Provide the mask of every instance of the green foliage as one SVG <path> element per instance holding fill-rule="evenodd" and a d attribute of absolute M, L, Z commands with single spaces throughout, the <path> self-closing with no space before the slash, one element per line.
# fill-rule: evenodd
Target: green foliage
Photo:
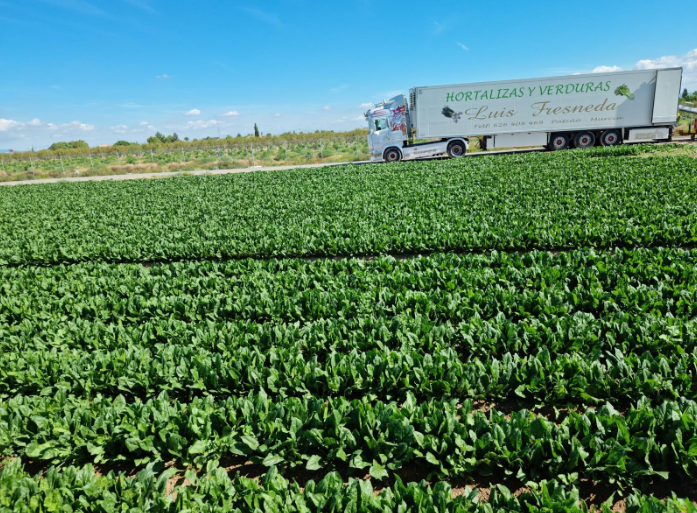
<path fill-rule="evenodd" d="M 487 413 L 472 411 L 472 403 L 432 399 L 418 402 L 410 393 L 400 408 L 398 403 L 340 398 L 270 398 L 263 392 L 216 401 L 208 397 L 185 403 L 170 399 L 165 392 L 148 401 L 127 403 L 123 397 L 78 399 L 60 392 L 51 397 L 16 397 L 0 403 L 0 454 L 56 462 L 78 462 L 92 457 L 96 463 L 128 459 L 138 464 L 175 460 L 179 465 L 201 465 L 229 454 L 239 455 L 258 465 L 300 467 L 313 471 L 327 465 L 330 469 L 347 461 L 350 473 L 369 468 L 372 478 L 382 480 L 406 465 L 417 465 L 429 475 L 438 477 L 485 476 L 501 471 L 525 482 L 579 473 L 593 480 L 625 486 L 637 486 L 658 479 L 693 479 L 697 473 L 697 403 L 683 399 L 653 405 L 643 398 L 622 415 L 609 404 L 579 413 L 573 411 L 556 423 L 523 409 L 506 415 L 493 409 Z"/>
<path fill-rule="evenodd" d="M 515 400 L 526 399 L 550 405 L 593 404 L 606 400 L 636 400 L 644 394 L 657 400 L 697 396 L 697 384 L 689 371 L 697 362 L 697 306 L 686 299 L 697 284 L 697 253 L 683 250 L 627 250 L 612 254 L 581 250 L 553 256 L 540 252 L 518 255 L 467 256 L 439 255 L 401 262 L 388 256 L 371 261 L 173 263 L 144 270 L 138 265 L 87 264 L 38 272 L 21 268 L 0 272 L 7 297 L 0 307 L 0 396 L 10 397 L 17 392 L 47 395 L 63 390 L 82 396 L 155 397 L 161 390 L 183 399 L 204 395 L 219 397 L 265 388 L 283 396 L 356 394 L 402 399 L 409 390 L 419 398 L 456 397 Z M 249 276 L 244 285 L 230 276 Z M 312 293 L 296 285 L 313 283 Z M 658 286 L 655 275 L 665 276 Z M 196 368 L 195 374 L 181 370 Z"/>
<path fill-rule="evenodd" d="M 174 133 L 171 135 L 167 136 L 158 131 L 155 135 L 148 138 L 147 140 L 148 144 L 155 145 L 173 143 L 177 143 L 181 141 L 176 133 Z"/>
<path fill-rule="evenodd" d="M 626 147 L 517 155 L 435 162 L 404 163 L 394 166 L 371 165 L 261 173 L 186 178 L 174 181 L 91 182 L 64 189 L 47 185 L 30 188 L 7 188 L 0 197 L 0 262 L 23 264 L 86 261 L 132 261 L 192 258 L 364 255 L 442 251 L 559 249 L 579 247 L 611 248 L 618 245 L 679 246 L 697 243 L 697 161 L 689 156 L 626 158 L 652 147 Z M 181 162 L 181 152 L 156 154 L 158 162 Z M 70 223 L 55 223 L 57 212 L 71 219 Z M 50 226 L 50 231 L 37 231 L 36 226 Z"/>
<path fill-rule="evenodd" d="M 60 150 L 73 149 L 78 149 L 83 150 L 89 148 L 89 145 L 83 140 L 75 140 L 77 141 L 61 142 L 57 142 L 52 144 L 48 149 L 52 151 Z"/>
<path fill-rule="evenodd" d="M 361 166 L 150 181 L 82 183 L 8 188 L 0 193 L 0 509 L 12 511 L 463 511 L 587 512 L 579 494 L 594 481 L 625 496 L 627 512 L 695 511 L 693 503 L 673 497 L 662 501 L 635 491 L 697 478 L 697 293 L 697 176 L 694 158 L 651 156 L 652 146 L 625 146 L 584 151 L 378 166 Z M 219 140 L 204 141 L 202 146 L 164 146 L 151 158 L 162 165 L 193 162 L 258 158 L 278 159 L 281 145 L 290 158 L 318 154 L 320 138 L 264 139 L 261 145 L 233 139 L 234 146 L 218 151 Z M 500 481 L 504 478 L 516 487 L 494 485 L 487 501 L 468 489 L 454 498 L 448 480 Z M 217 463 L 234 458 L 268 469 L 259 481 L 227 474 Z M 134 477 L 96 471 L 91 465 L 106 463 L 141 471 Z M 352 139 L 323 139 L 323 151 L 353 151 Z M 17 458 L 59 466 L 31 477 Z M 433 483 L 403 483 L 398 476 L 415 471 Z M 119 151 L 123 162 L 134 163 L 142 146 Z M 115 155 L 93 155 L 95 165 L 114 165 Z M 78 154 L 64 157 L 66 163 L 90 161 Z M 337 255 L 369 258 L 322 258 Z"/>
<path fill-rule="evenodd" d="M 528 490 L 515 497 L 504 485 L 494 486 L 487 502 L 479 500 L 477 490 L 466 487 L 463 493 L 453 497 L 451 486 L 443 481 L 430 486 L 425 482 L 406 484 L 397 476 L 394 483 L 376 494 L 371 483 L 351 479 L 347 485 L 338 473 L 329 473 L 317 482 L 310 480 L 302 489 L 298 484 L 284 479 L 274 466 L 258 481 L 241 476 L 231 481 L 224 469 L 214 464 L 198 477 L 189 472 L 187 476 L 194 480 L 188 485 L 178 485 L 174 490 L 177 499 L 167 495 L 167 479 L 176 474 L 173 468 L 160 475 L 162 465 L 151 465 L 132 478 L 123 473 L 97 476 L 92 466 L 56 468 L 51 467 L 44 478 L 32 477 L 24 470 L 21 461 L 17 460 L 4 466 L 0 472 L 0 504 L 12 511 L 131 511 L 174 512 L 178 511 L 225 512 L 257 511 L 300 512 L 345 511 L 359 511 L 367 513 L 383 513 L 387 511 L 411 511 L 417 513 L 489 513 L 493 511 L 505 511 L 534 513 L 553 512 L 586 513 L 587 509 L 579 500 L 579 491 L 575 486 L 556 481 L 528 482 Z M 694 503 L 672 497 L 662 500 L 633 491 L 626 498 L 628 512 L 650 511 L 654 513 L 695 513 Z"/>
<path fill-rule="evenodd" d="M 688 102 L 697 102 L 697 91 L 693 91 L 690 95 L 685 87 L 681 96 L 681 101 Z"/>
<path fill-rule="evenodd" d="M 137 145 L 137 143 L 134 143 L 123 140 L 119 140 L 112 145 L 115 146 L 128 146 Z"/>

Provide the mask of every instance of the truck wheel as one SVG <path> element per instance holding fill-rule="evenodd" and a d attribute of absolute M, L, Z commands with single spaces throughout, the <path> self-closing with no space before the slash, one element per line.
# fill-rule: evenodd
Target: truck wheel
<path fill-rule="evenodd" d="M 620 144 L 621 140 L 620 133 L 616 130 L 608 130 L 603 133 L 600 138 L 600 142 L 602 146 L 614 146 Z"/>
<path fill-rule="evenodd" d="M 548 146 L 549 150 L 554 151 L 567 149 L 569 144 L 569 137 L 565 134 L 559 133 L 557 134 L 553 134 L 550 139 Z"/>
<path fill-rule="evenodd" d="M 466 153 L 466 148 L 464 143 L 460 141 L 456 141 L 451 143 L 448 147 L 448 155 L 453 158 L 462 156 Z"/>
<path fill-rule="evenodd" d="M 401 152 L 396 148 L 390 148 L 385 151 L 384 156 L 384 160 L 387 162 L 398 162 L 401 160 L 402 156 Z"/>
<path fill-rule="evenodd" d="M 581 149 L 591 147 L 595 144 L 595 135 L 591 132 L 579 132 L 574 139 L 574 144 L 575 148 Z"/>

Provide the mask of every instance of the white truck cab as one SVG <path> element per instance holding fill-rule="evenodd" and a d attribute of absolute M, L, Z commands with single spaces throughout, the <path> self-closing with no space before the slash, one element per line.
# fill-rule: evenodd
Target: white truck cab
<path fill-rule="evenodd" d="M 406 96 L 402 94 L 376 105 L 365 113 L 369 128 L 368 141 L 371 161 L 376 162 L 380 161 L 395 162 L 406 159 L 444 155 L 455 157 L 464 155 L 468 148 L 468 140 L 461 137 L 452 138 L 423 143 L 410 144 L 410 134 L 412 134 L 412 125 Z"/>

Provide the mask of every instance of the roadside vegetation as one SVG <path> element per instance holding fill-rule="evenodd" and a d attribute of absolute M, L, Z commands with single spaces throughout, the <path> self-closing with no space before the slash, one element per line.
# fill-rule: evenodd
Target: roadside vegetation
<path fill-rule="evenodd" d="M 369 159 L 366 130 L 357 130 L 349 132 L 288 133 L 275 136 L 258 136 L 211 138 L 191 141 L 181 140 L 175 135 L 155 134 L 145 145 L 118 140 L 113 146 L 91 148 L 83 141 L 74 141 L 54 144 L 51 149 L 34 152 L 18 152 L 1 155 L 0 181 L 11 181 L 72 176 L 89 176 L 170 171 L 185 171 L 205 169 L 230 169 L 262 166 L 300 165 L 304 164 L 360 161 Z"/>

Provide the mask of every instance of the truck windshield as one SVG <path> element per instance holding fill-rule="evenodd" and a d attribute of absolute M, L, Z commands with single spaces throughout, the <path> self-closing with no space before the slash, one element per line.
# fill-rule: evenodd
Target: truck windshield
<path fill-rule="evenodd" d="M 387 118 L 376 118 L 378 119 L 374 119 L 371 123 L 371 132 L 375 132 L 389 128 L 388 127 L 388 125 Z"/>

